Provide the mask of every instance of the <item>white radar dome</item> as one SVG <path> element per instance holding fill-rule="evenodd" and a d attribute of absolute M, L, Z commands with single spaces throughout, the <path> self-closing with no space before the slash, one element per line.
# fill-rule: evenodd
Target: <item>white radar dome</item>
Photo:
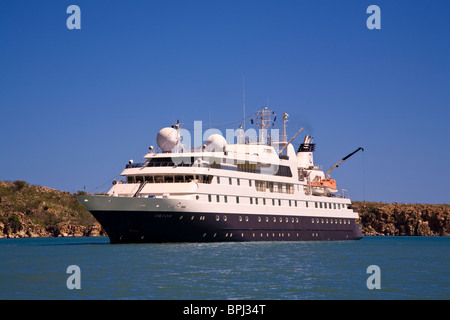
<path fill-rule="evenodd" d="M 170 152 L 178 145 L 180 141 L 180 137 L 176 129 L 175 129 L 171 127 L 165 127 L 158 132 L 157 137 L 157 143 L 163 152 Z"/>
<path fill-rule="evenodd" d="M 227 146 L 227 144 L 226 140 L 222 135 L 218 134 L 212 134 L 212 135 L 208 137 L 205 144 L 206 146 L 206 151 L 213 152 L 223 152 L 225 147 Z"/>

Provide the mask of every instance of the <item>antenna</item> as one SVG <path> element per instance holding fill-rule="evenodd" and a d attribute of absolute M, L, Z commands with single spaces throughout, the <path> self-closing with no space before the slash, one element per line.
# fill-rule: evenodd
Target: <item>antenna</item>
<path fill-rule="evenodd" d="M 245 74 L 243 74 L 243 128 L 245 132 L 245 120 L 246 116 L 245 107 Z"/>

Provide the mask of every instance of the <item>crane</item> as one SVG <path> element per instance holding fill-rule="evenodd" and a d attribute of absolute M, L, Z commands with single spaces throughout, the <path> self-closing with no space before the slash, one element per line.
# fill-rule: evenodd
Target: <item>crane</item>
<path fill-rule="evenodd" d="M 326 179 L 330 179 L 330 173 L 333 169 L 337 167 L 343 162 L 356 153 L 361 150 L 363 151 L 365 150 L 361 147 L 358 148 L 358 149 L 353 152 L 349 154 L 343 158 L 338 162 L 328 169 L 328 170 L 325 175 L 326 177 Z"/>

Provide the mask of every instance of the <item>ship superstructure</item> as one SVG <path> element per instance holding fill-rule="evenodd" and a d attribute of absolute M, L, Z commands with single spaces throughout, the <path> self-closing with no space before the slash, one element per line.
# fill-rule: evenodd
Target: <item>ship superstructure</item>
<path fill-rule="evenodd" d="M 121 174 L 125 180 L 115 181 L 107 196 L 80 196 L 79 200 L 102 225 L 108 234 L 111 243 L 162 242 L 260 241 L 347 240 L 353 240 L 362 238 L 361 226 L 357 223 L 358 215 L 353 209 L 349 197 L 344 193 L 338 193 L 335 180 L 314 165 L 313 156 L 315 145 L 307 134 L 296 152 L 291 142 L 301 129 L 288 142 L 286 134 L 287 114 L 283 114 L 283 130 L 277 139 L 270 131 L 276 115 L 273 111 L 264 108 L 256 113 L 257 134 L 249 138 L 241 127 L 234 131 L 233 143 L 219 134 L 210 134 L 203 145 L 189 148 L 181 144 L 180 123 L 161 129 L 156 137 L 160 152 L 151 147 L 141 163 L 129 162 Z"/>

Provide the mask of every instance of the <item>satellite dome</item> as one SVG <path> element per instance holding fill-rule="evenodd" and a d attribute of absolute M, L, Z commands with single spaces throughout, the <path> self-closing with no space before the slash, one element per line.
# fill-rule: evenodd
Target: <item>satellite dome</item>
<path fill-rule="evenodd" d="M 210 152 L 223 152 L 225 147 L 227 146 L 227 143 L 225 139 L 222 135 L 218 134 L 212 134 L 212 135 L 208 137 L 205 144 L 206 146 L 206 150 Z"/>
<path fill-rule="evenodd" d="M 180 143 L 180 138 L 179 134 L 177 130 L 171 127 L 165 127 L 158 132 L 157 137 L 157 143 L 163 152 L 171 152 L 175 146 L 176 147 Z"/>

